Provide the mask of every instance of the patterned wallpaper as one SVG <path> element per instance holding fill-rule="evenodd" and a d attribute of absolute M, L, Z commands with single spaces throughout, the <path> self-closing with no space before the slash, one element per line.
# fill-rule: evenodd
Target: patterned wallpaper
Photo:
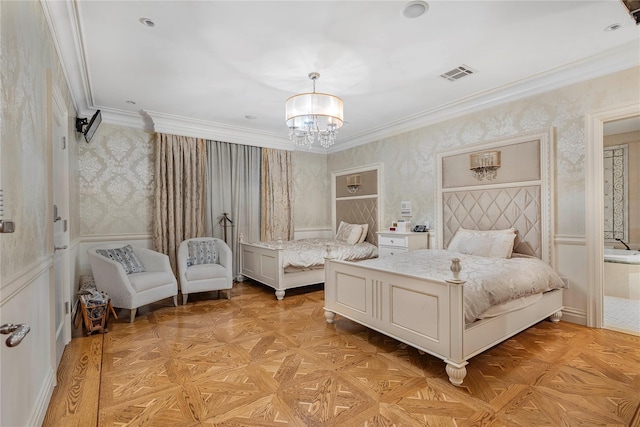
<path fill-rule="evenodd" d="M 295 229 L 331 227 L 331 196 L 330 175 L 327 168 L 327 156 L 323 154 L 312 153 L 300 150 L 293 153 L 292 160 L 294 171 L 294 225 Z"/>
<path fill-rule="evenodd" d="M 584 117 L 587 112 L 633 100 L 639 84 L 638 70 L 629 70 L 577 84 L 461 117 L 329 155 L 298 151 L 293 154 L 295 192 L 294 219 L 296 229 L 331 227 L 331 199 L 330 175 L 331 171 L 380 162 L 384 162 L 384 181 L 383 228 L 400 216 L 400 201 L 411 200 L 414 222 L 435 221 L 435 154 L 450 148 L 553 127 L 556 131 L 556 209 L 557 213 L 556 234 L 583 236 L 585 231 L 584 204 L 584 168 L 585 150 Z M 142 234 L 150 233 L 152 208 L 151 201 L 153 175 L 151 135 L 142 131 L 103 123 L 90 144 L 81 143 L 79 151 L 79 199 L 81 207 L 81 235 Z"/>
<path fill-rule="evenodd" d="M 82 236 L 91 236 L 129 234 L 150 234 L 152 229 L 153 159 L 153 134 L 144 131 L 110 124 L 102 122 L 90 143 L 81 143 L 78 154 L 79 196 Z"/>
<path fill-rule="evenodd" d="M 40 2 L 33 1 L 19 2 L 0 1 L 0 103 L 0 151 L 2 155 L 2 162 L 0 182 L 4 191 L 4 218 L 16 221 L 16 233 L 2 235 L 0 242 L 0 282 L 5 282 L 52 253 L 52 243 L 48 235 L 49 219 L 49 210 L 52 203 L 48 193 L 47 124 L 47 70 L 51 71 L 52 79 L 64 96 L 68 111 L 73 112 L 73 106 L 66 82 L 49 31 Z M 73 132 L 69 129 L 70 140 Z"/>
<path fill-rule="evenodd" d="M 585 236 L 585 114 L 592 111 L 633 101 L 640 103 L 640 68 L 634 68 L 481 111 L 336 153 L 328 155 L 328 172 L 383 161 L 385 170 L 384 185 L 383 226 L 400 216 L 400 201 L 412 201 L 413 222 L 435 221 L 435 154 L 453 148 L 528 132 L 551 128 L 555 128 L 556 196 L 556 234 L 578 236 Z"/>

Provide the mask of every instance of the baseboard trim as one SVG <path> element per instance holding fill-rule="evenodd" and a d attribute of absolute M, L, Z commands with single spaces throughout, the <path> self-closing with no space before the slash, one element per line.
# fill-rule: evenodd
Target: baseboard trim
<path fill-rule="evenodd" d="M 562 310 L 562 316 L 561 320 L 585 326 L 587 326 L 587 318 L 586 311 L 570 307 L 564 307 Z"/>
<path fill-rule="evenodd" d="M 47 374 L 47 378 L 34 404 L 33 411 L 28 424 L 30 426 L 37 427 L 43 424 L 46 414 L 56 383 L 56 375 L 53 369 L 50 369 Z"/>

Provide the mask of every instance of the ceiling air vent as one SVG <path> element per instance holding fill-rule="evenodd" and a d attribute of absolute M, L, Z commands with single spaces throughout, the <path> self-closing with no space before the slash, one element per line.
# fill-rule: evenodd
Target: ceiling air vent
<path fill-rule="evenodd" d="M 439 76 L 450 81 L 455 81 L 460 79 L 471 74 L 477 73 L 476 71 L 465 65 L 461 65 Z"/>

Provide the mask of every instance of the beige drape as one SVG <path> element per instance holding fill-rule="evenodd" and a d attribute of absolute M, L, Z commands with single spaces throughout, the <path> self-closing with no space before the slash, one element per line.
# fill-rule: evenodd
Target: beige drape
<path fill-rule="evenodd" d="M 156 137 L 155 152 L 155 180 L 154 203 L 153 238 L 155 250 L 169 255 L 172 268 L 176 273 L 176 255 L 179 244 L 185 239 L 204 236 L 205 230 L 205 193 L 206 149 L 205 140 L 188 137 L 163 134 L 157 133 Z"/>
<path fill-rule="evenodd" d="M 293 174 L 291 158 L 291 151 L 263 148 L 262 153 L 261 229 L 261 241 L 268 241 L 281 239 L 286 240 L 292 240 L 294 236 L 293 205 Z"/>

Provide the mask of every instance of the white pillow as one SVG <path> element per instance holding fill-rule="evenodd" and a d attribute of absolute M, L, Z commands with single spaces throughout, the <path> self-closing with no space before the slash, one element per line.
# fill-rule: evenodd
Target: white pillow
<path fill-rule="evenodd" d="M 352 245 L 358 243 L 362 233 L 362 227 L 359 225 L 351 224 L 341 221 L 340 225 L 336 234 L 336 240 L 342 241 Z"/>
<path fill-rule="evenodd" d="M 367 224 L 361 224 L 362 233 L 358 242 L 356 243 L 363 243 L 366 239 L 368 231 L 369 225 Z"/>
<path fill-rule="evenodd" d="M 460 227 L 449 244 L 448 250 L 473 255 L 497 258 L 510 258 L 513 250 L 515 235 L 515 229 L 481 231 L 477 230 L 467 230 Z"/>

